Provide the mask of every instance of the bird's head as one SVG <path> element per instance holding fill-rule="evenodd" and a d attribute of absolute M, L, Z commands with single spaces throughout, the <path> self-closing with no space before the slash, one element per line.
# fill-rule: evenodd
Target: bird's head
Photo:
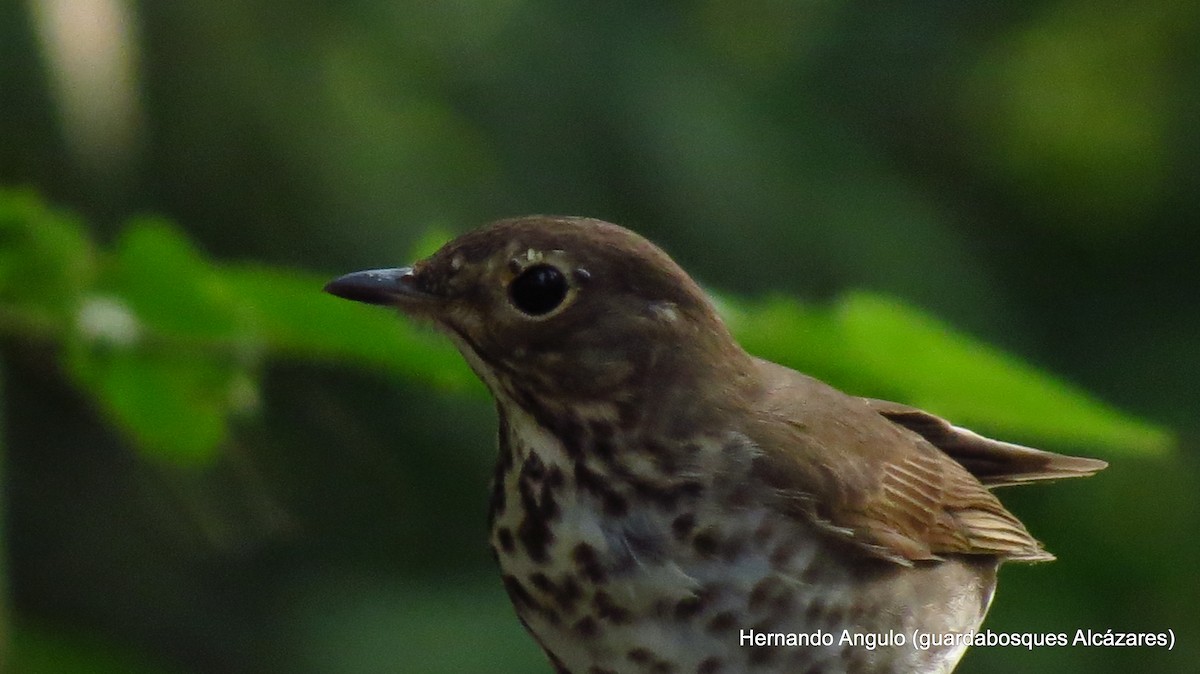
<path fill-rule="evenodd" d="M 748 358 L 736 344 L 705 293 L 668 255 L 644 238 L 619 226 L 586 218 L 532 216 L 495 222 L 453 240 L 429 257 L 408 267 L 355 272 L 328 283 L 326 291 L 346 299 L 395 307 L 405 315 L 430 321 L 449 334 L 472 366 L 497 397 L 518 395 L 549 396 L 576 402 L 608 400 L 631 402 L 652 395 L 658 386 L 705 386 L 705 378 L 737 378 Z"/>

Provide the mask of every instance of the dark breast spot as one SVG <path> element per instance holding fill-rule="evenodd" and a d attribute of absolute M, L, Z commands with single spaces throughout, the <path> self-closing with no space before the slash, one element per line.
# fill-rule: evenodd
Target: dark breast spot
<path fill-rule="evenodd" d="M 655 483 L 638 479 L 630 479 L 629 481 L 638 497 L 665 510 L 672 510 L 676 508 L 683 502 L 692 501 L 703 494 L 704 490 L 703 484 L 693 480 L 674 482 Z"/>
<path fill-rule="evenodd" d="M 855 601 L 850 604 L 846 614 L 847 620 L 852 624 L 859 625 L 866 621 L 867 617 L 876 615 L 879 612 L 877 608 L 871 605 L 866 601 L 860 600 Z"/>
<path fill-rule="evenodd" d="M 573 576 L 567 575 L 559 584 L 554 596 L 559 605 L 566 611 L 573 611 L 576 603 L 582 596 L 582 590 L 580 586 Z"/>
<path fill-rule="evenodd" d="M 653 658 L 653 654 L 647 649 L 641 647 L 629 650 L 626 657 L 630 661 L 637 664 L 642 664 L 650 662 Z"/>
<path fill-rule="evenodd" d="M 686 480 L 674 484 L 673 489 L 681 499 L 694 499 L 703 495 L 705 488 L 703 483 L 693 480 Z"/>
<path fill-rule="evenodd" d="M 769 518 L 763 518 L 763 520 L 755 529 L 753 536 L 755 543 L 759 545 L 765 545 L 774 533 L 774 528 Z"/>
<path fill-rule="evenodd" d="M 633 428 L 638 426 L 642 416 L 642 412 L 641 405 L 633 404 L 623 401 L 617 403 L 618 421 L 623 428 Z"/>
<path fill-rule="evenodd" d="M 706 592 L 700 592 L 693 596 L 682 599 L 676 603 L 674 611 L 674 616 L 677 620 L 684 621 L 692 619 L 703 611 L 707 606 L 709 598 Z"/>
<path fill-rule="evenodd" d="M 575 481 L 579 488 L 599 499 L 606 514 L 613 517 L 621 517 L 628 513 L 628 502 L 611 487 L 593 470 L 582 460 L 576 460 L 574 466 L 574 473 Z"/>
<path fill-rule="evenodd" d="M 514 605 L 519 608 L 532 606 L 533 602 L 532 597 L 518 579 L 511 575 L 505 574 L 502 578 L 503 585 L 511 600 Z"/>
<path fill-rule="evenodd" d="M 537 609 L 545 619 L 553 626 L 558 626 L 561 624 L 562 620 L 557 611 L 548 606 L 541 606 Z"/>
<path fill-rule="evenodd" d="M 503 514 L 506 508 L 506 491 L 504 482 L 507 471 L 502 465 L 498 463 L 493 478 L 491 489 L 491 495 L 489 504 L 488 517 L 489 526 L 494 524 L 497 519 Z"/>
<path fill-rule="evenodd" d="M 780 649 L 769 646 L 751 647 L 747 659 L 750 666 L 761 666 L 769 663 Z M 750 629 L 759 632 L 771 632 L 775 627 L 766 621 L 760 621 L 750 626 Z"/>
<path fill-rule="evenodd" d="M 673 674 L 676 670 L 675 665 L 668 661 L 657 658 L 652 651 L 646 648 L 639 647 L 629 650 L 626 657 L 629 661 L 638 665 L 638 671 L 643 672 L 649 672 L 652 674 Z"/>
<path fill-rule="evenodd" d="M 536 482 L 541 480 L 545 473 L 545 466 L 538 454 L 535 452 L 531 452 L 523 463 L 520 476 L 522 481 L 529 481 Z"/>
<path fill-rule="evenodd" d="M 797 550 L 796 546 L 790 542 L 785 541 L 777 546 L 770 554 L 769 559 L 772 568 L 776 570 L 783 570 L 795 554 Z"/>
<path fill-rule="evenodd" d="M 735 614 L 731 611 L 722 611 L 714 616 L 708 623 L 706 627 L 707 631 L 712 634 L 719 637 L 725 636 L 735 628 L 737 620 Z"/>
<path fill-rule="evenodd" d="M 498 459 L 497 463 L 498 473 L 503 473 L 512 467 L 513 463 L 510 426 L 507 417 L 502 408 L 498 406 L 497 410 L 499 426 L 498 433 Z"/>
<path fill-rule="evenodd" d="M 752 590 L 748 600 L 747 606 L 752 612 L 761 609 L 774 592 L 781 585 L 781 581 L 775 576 L 771 575 L 764 578 L 757 583 Z"/>
<path fill-rule="evenodd" d="M 676 453 L 657 443 L 653 444 L 647 443 L 647 449 L 650 451 L 652 459 L 658 471 L 665 476 L 671 476 L 679 471 L 679 464 L 676 458 Z"/>
<path fill-rule="evenodd" d="M 609 491 L 604 495 L 603 502 L 603 507 L 606 514 L 612 517 L 623 517 L 627 514 L 629 509 L 627 500 L 614 491 Z"/>
<path fill-rule="evenodd" d="M 500 414 L 499 455 L 496 460 L 496 468 L 492 475 L 492 498 L 487 507 L 487 524 L 492 526 L 500 515 L 504 513 L 505 502 L 506 496 L 504 492 L 504 480 L 512 468 L 512 450 L 509 444 L 509 426 L 502 410 Z"/>
<path fill-rule="evenodd" d="M 548 561 L 548 548 L 553 540 L 554 536 L 546 519 L 542 517 L 540 513 L 535 510 L 526 512 L 518 528 L 517 535 L 531 560 L 542 565 Z"/>
<path fill-rule="evenodd" d="M 597 636 L 600 632 L 600 627 L 597 621 L 592 616 L 585 616 L 575 623 L 572 629 L 577 635 L 583 638 L 591 638 Z"/>
<path fill-rule="evenodd" d="M 563 418 L 556 426 L 550 428 L 555 435 L 562 443 L 567 454 L 573 458 L 581 458 L 584 454 L 584 430 L 580 423 L 571 417 Z"/>
<path fill-rule="evenodd" d="M 497 538 L 501 550 L 506 553 L 509 554 L 513 553 L 515 549 L 514 539 L 511 530 L 507 527 L 499 527 L 497 530 Z"/>
<path fill-rule="evenodd" d="M 555 490 L 561 485 L 563 478 L 554 478 L 554 470 L 549 471 L 536 453 L 531 453 L 523 464 L 517 485 L 521 506 L 524 512 L 516 534 L 532 561 L 545 564 L 548 560 L 548 547 L 553 543 L 554 535 L 550 525 L 561 513 Z"/>
<path fill-rule="evenodd" d="M 710 526 L 695 535 L 693 539 L 693 547 L 697 553 L 703 556 L 708 557 L 714 556 L 719 549 L 720 541 L 716 528 Z"/>
<path fill-rule="evenodd" d="M 820 621 L 824 614 L 825 610 L 825 603 L 818 599 L 811 599 L 805 609 L 805 620 L 807 625 L 816 625 Z"/>
<path fill-rule="evenodd" d="M 626 624 L 631 620 L 631 613 L 626 609 L 616 604 L 605 590 L 599 590 L 594 594 L 592 603 L 598 617 L 603 620 L 615 625 Z"/>
<path fill-rule="evenodd" d="M 589 424 L 589 429 L 591 437 L 591 453 L 599 457 L 606 463 L 613 461 L 616 454 L 614 440 L 614 427 L 610 424 L 596 421 Z"/>
<path fill-rule="evenodd" d="M 578 543 L 572 552 L 572 558 L 576 566 L 585 579 L 597 584 L 603 584 L 606 579 L 606 575 L 599 562 L 595 549 L 587 543 Z"/>
<path fill-rule="evenodd" d="M 793 613 L 794 601 L 794 595 L 790 592 L 785 591 L 777 593 L 769 608 L 771 618 L 777 620 L 782 620 Z"/>
<path fill-rule="evenodd" d="M 676 539 L 680 542 L 684 542 L 694 529 L 696 524 L 696 519 L 693 513 L 684 513 L 675 518 L 671 525 L 672 531 Z"/>
<path fill-rule="evenodd" d="M 829 630 L 834 630 L 841 629 L 844 625 L 844 612 L 841 606 L 835 606 L 828 607 L 828 609 L 824 617 L 825 624 Z"/>
<path fill-rule="evenodd" d="M 555 586 L 545 574 L 541 572 L 536 572 L 529 577 L 529 581 L 535 588 L 544 593 L 550 594 L 554 591 Z"/>
<path fill-rule="evenodd" d="M 539 504 L 541 511 L 541 516 L 548 521 L 552 521 L 558 518 L 561 513 L 555 493 L 555 488 L 548 480 L 542 484 L 540 493 Z"/>

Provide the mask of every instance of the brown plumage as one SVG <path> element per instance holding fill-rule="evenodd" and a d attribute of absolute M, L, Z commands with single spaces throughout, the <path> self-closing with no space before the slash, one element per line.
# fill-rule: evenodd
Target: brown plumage
<path fill-rule="evenodd" d="M 798 515 L 820 523 L 868 552 L 902 564 L 935 559 L 946 553 L 978 554 L 1023 561 L 1041 561 L 1053 559 L 993 495 L 982 480 L 994 485 L 1093 473 L 1106 466 L 1103 462 L 1059 455 L 991 440 L 955 427 L 934 415 L 893 403 L 849 396 L 819 381 L 772 363 L 757 361 L 768 382 L 766 399 L 760 409 L 765 419 L 752 436 L 764 450 L 762 477 L 785 495 L 798 494 Z"/>
<path fill-rule="evenodd" d="M 735 341 L 700 287 L 661 250 L 631 231 L 595 220 L 538 216 L 501 221 L 467 234 L 411 268 L 352 273 L 329 284 L 329 292 L 352 300 L 394 306 L 447 332 L 496 399 L 500 423 L 500 452 L 491 507 L 491 541 L 516 611 L 559 671 L 582 673 L 658 671 L 949 672 L 966 646 L 865 648 L 820 644 L 802 648 L 752 648 L 738 642 L 745 630 L 796 634 L 823 630 L 862 633 L 962 632 L 976 629 L 988 607 L 999 562 L 1053 559 L 989 490 L 997 486 L 1091 474 L 1106 466 L 1103 461 L 1063 456 L 984 438 L 925 412 L 896 403 L 851 396 L 793 370 L 747 355 Z"/>

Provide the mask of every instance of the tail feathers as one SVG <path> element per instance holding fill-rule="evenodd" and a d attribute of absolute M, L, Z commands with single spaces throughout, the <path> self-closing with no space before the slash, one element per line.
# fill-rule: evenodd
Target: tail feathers
<path fill-rule="evenodd" d="M 988 487 L 999 487 L 1040 481 L 1089 476 L 1107 467 L 1107 462 L 1096 459 L 1063 455 L 987 438 L 964 428 L 958 427 L 941 418 L 918 409 L 886 401 L 867 399 L 867 403 L 887 419 L 920 435 L 954 459 Z"/>

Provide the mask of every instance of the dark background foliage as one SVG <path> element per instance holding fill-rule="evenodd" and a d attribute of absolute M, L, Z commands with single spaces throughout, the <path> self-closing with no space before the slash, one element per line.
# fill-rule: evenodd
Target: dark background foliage
<path fill-rule="evenodd" d="M 514 0 L 411 2 L 150 2 L 28 0 L 0 4 L 0 186 L 26 189 L 0 207 L 0 221 L 34 223 L 0 240 L 4 502 L 7 608 L 0 630 L 15 672 L 549 672 L 511 614 L 485 549 L 483 520 L 494 423 L 489 405 L 445 345 L 382 314 L 337 308 L 319 293 L 321 279 L 349 270 L 401 264 L 448 236 L 497 217 L 534 212 L 584 214 L 624 223 L 660 243 L 751 325 L 777 328 L 751 344 L 853 390 L 925 404 L 887 376 L 917 368 L 963 400 L 987 403 L 978 430 L 1107 459 L 1114 465 L 1096 479 L 1004 492 L 1004 499 L 1061 560 L 1049 565 L 1007 567 L 987 627 L 1006 632 L 1175 631 L 1176 648 L 975 648 L 960 671 L 1196 671 L 1200 583 L 1196 583 L 1200 410 L 1200 237 L 1195 236 L 1200 190 L 1200 4 L 1167 0 L 1132 3 L 1030 0 L 1009 3 L 732 0 L 657 3 Z M 954 389 L 954 370 L 929 370 L 912 344 L 938 345 L 943 325 L 1005 350 L 1176 438 L 1110 410 L 1073 418 L 1070 408 L 1012 399 L 1029 423 L 1004 419 L 1007 389 L 978 376 Z M 936 317 L 930 342 L 906 342 L 893 322 L 857 323 L 883 361 L 811 337 L 817 325 L 847 326 L 865 305 L 845 298 L 887 297 Z M 123 351 L 120 331 L 89 342 L 81 306 L 119 323 L 124 307 L 155 335 L 150 349 Z M 1129 419 L 1128 435 L 1070 434 L 1095 420 Z M 25 248 L 55 251 L 40 268 Z M 804 310 L 755 301 L 791 297 Z M 1046 389 L 1073 403 L 1077 389 Z"/>

